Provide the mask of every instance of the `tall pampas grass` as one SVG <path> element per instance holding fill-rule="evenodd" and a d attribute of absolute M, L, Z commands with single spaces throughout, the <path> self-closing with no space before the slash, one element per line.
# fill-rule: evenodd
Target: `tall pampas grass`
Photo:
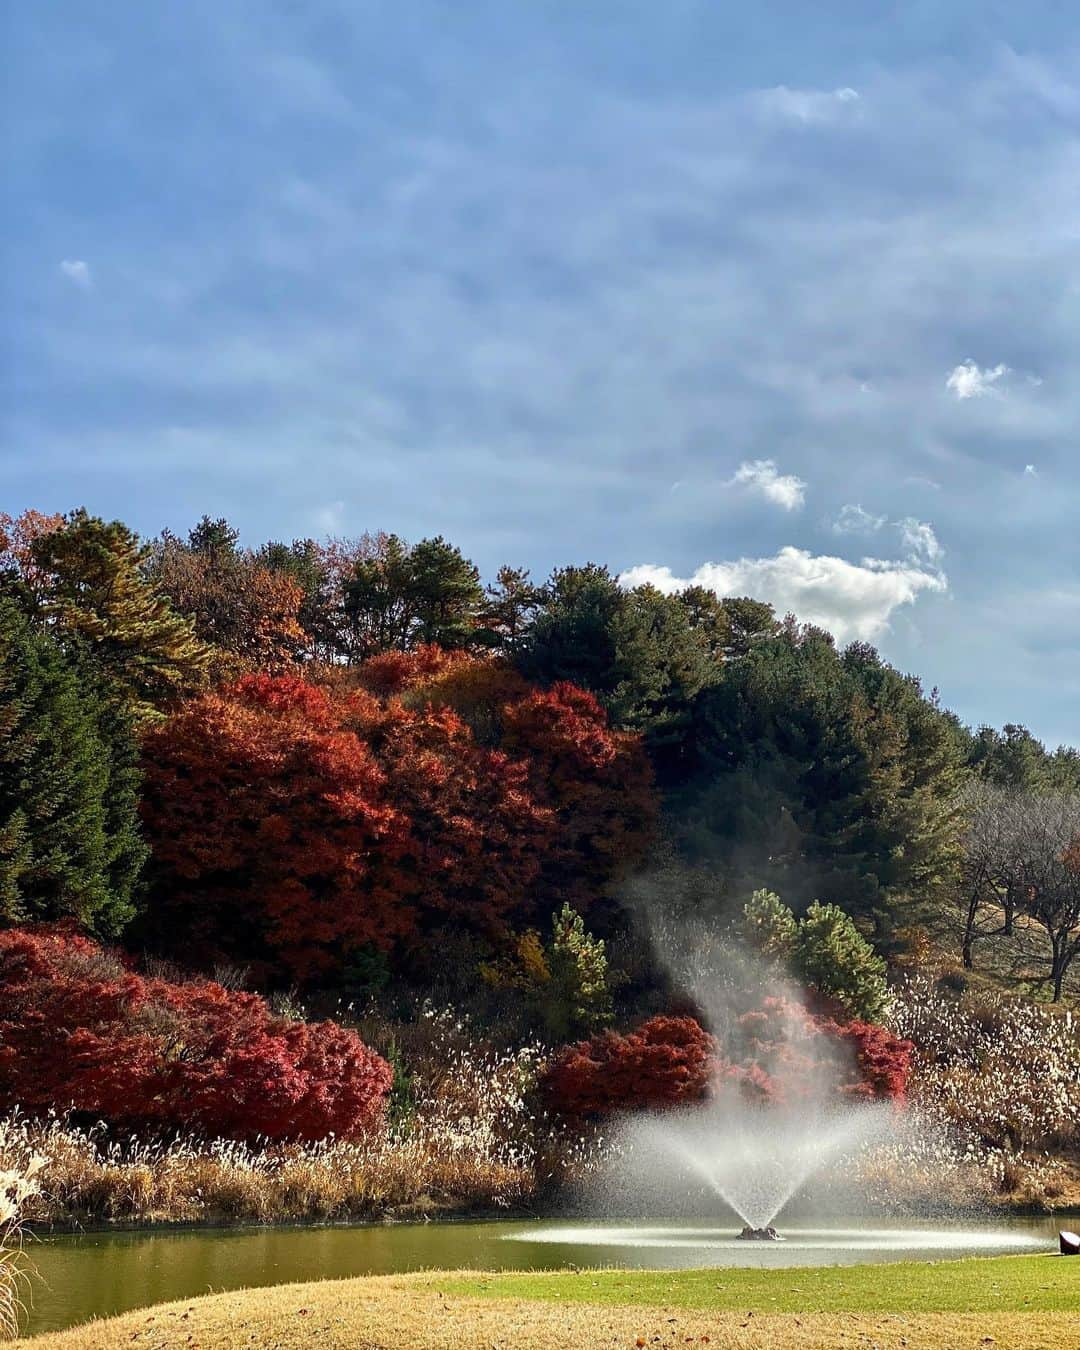
<path fill-rule="evenodd" d="M 40 1155 L 32 1155 L 17 1167 L 0 1171 L 0 1339 L 14 1340 L 18 1335 L 20 1318 L 24 1308 L 23 1297 L 29 1285 L 30 1271 L 23 1252 L 22 1235 L 22 1222 L 27 1202 L 38 1190 L 36 1178 L 46 1161 Z"/>

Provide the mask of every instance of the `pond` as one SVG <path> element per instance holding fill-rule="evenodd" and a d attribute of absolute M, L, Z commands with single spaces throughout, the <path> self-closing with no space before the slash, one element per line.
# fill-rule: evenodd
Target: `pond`
<path fill-rule="evenodd" d="M 956 1225 L 880 1220 L 831 1221 L 828 1228 L 815 1228 L 800 1220 L 784 1230 L 784 1244 L 735 1241 L 738 1221 L 714 1220 L 457 1222 L 325 1227 L 283 1227 L 106 1232 L 44 1237 L 31 1243 L 28 1251 L 39 1273 L 27 1332 L 33 1334 L 159 1302 L 248 1286 L 438 1268 L 553 1269 L 570 1266 L 680 1267 L 765 1264 L 776 1267 L 983 1255 L 1052 1249 L 1064 1219 L 1019 1219 Z"/>

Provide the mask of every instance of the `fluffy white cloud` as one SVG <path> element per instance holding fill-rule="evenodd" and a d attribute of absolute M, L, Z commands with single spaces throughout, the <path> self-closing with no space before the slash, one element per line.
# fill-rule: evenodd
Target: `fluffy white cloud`
<path fill-rule="evenodd" d="M 89 289 L 92 284 L 91 272 L 87 262 L 80 259 L 63 259 L 58 266 L 64 276 L 82 289 Z"/>
<path fill-rule="evenodd" d="M 768 114 L 782 119 L 806 124 L 831 122 L 852 113 L 859 103 L 859 93 L 853 88 L 843 87 L 832 90 L 796 89 L 782 85 L 758 91 L 754 98 L 760 108 Z"/>
<path fill-rule="evenodd" d="M 1025 465 L 1023 472 L 1024 476 L 1033 477 L 1038 477 L 1038 472 L 1037 467 L 1031 463 Z"/>
<path fill-rule="evenodd" d="M 770 459 L 743 462 L 729 482 L 733 485 L 743 486 L 762 495 L 768 500 L 788 511 L 792 511 L 802 507 L 805 499 L 806 482 L 793 475 L 779 474 L 775 461 Z"/>
<path fill-rule="evenodd" d="M 866 534 L 878 532 L 887 522 L 887 517 L 883 515 L 875 515 L 865 510 L 860 504 L 846 504 L 841 509 L 831 528 L 834 534 Z"/>
<path fill-rule="evenodd" d="M 1010 368 L 1003 363 L 991 368 L 981 368 L 971 359 L 955 367 L 946 379 L 946 387 L 955 393 L 956 397 L 961 400 L 983 396 L 993 391 L 993 386 L 1009 372 Z"/>
<path fill-rule="evenodd" d="M 720 596 L 748 595 L 772 603 L 779 614 L 793 613 L 801 620 L 827 628 L 841 644 L 856 639 L 875 640 L 887 629 L 890 617 L 898 607 L 912 604 L 922 592 L 946 592 L 947 584 L 945 577 L 920 565 L 917 561 L 895 562 L 866 558 L 857 563 L 788 546 L 769 558 L 743 558 L 729 562 L 702 564 L 689 578 L 677 578 L 668 567 L 644 563 L 621 574 L 620 581 L 625 587 L 648 583 L 669 594 L 694 584 L 704 586 Z"/>

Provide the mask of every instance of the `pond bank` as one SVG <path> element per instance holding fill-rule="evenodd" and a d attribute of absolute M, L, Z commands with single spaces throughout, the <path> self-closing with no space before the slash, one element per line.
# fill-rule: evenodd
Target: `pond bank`
<path fill-rule="evenodd" d="M 516 1221 L 231 1228 L 112 1232 L 52 1237 L 29 1243 L 28 1254 L 40 1271 L 28 1331 L 42 1332 L 152 1304 L 217 1291 L 332 1278 L 398 1274 L 450 1267 L 510 1271 L 554 1270 L 612 1264 L 626 1269 L 756 1265 L 813 1267 L 828 1263 L 853 1267 L 865 1262 L 895 1262 L 914 1255 L 943 1258 L 977 1252 L 1052 1251 L 1056 1225 L 1045 1220 L 1017 1220 L 978 1225 L 921 1225 L 878 1219 L 838 1220 L 832 1228 L 807 1228 L 793 1220 L 783 1226 L 789 1242 L 767 1246 L 737 1242 L 738 1221 L 715 1214 L 710 1220 L 652 1220 L 648 1226 L 630 1221 Z"/>

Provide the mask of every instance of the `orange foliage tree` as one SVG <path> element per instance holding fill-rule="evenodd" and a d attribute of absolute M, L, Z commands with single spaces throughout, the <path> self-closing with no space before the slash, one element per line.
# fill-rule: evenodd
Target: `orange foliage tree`
<path fill-rule="evenodd" d="M 364 668 L 365 689 L 313 685 L 295 677 L 250 676 L 191 702 L 146 736 L 144 818 L 154 857 L 156 892 L 152 938 L 163 949 L 196 941 L 205 954 L 265 963 L 267 970 L 305 981 L 350 963 L 350 955 L 370 945 L 386 951 L 446 923 L 491 937 L 569 894 L 588 897 L 643 850 L 653 810 L 647 764 L 635 739 L 611 732 L 595 700 L 567 686 L 542 694 L 513 685 L 513 700 L 498 706 L 503 745 L 480 738 L 453 708 L 418 691 L 462 664 L 431 651 L 389 654 Z"/>

